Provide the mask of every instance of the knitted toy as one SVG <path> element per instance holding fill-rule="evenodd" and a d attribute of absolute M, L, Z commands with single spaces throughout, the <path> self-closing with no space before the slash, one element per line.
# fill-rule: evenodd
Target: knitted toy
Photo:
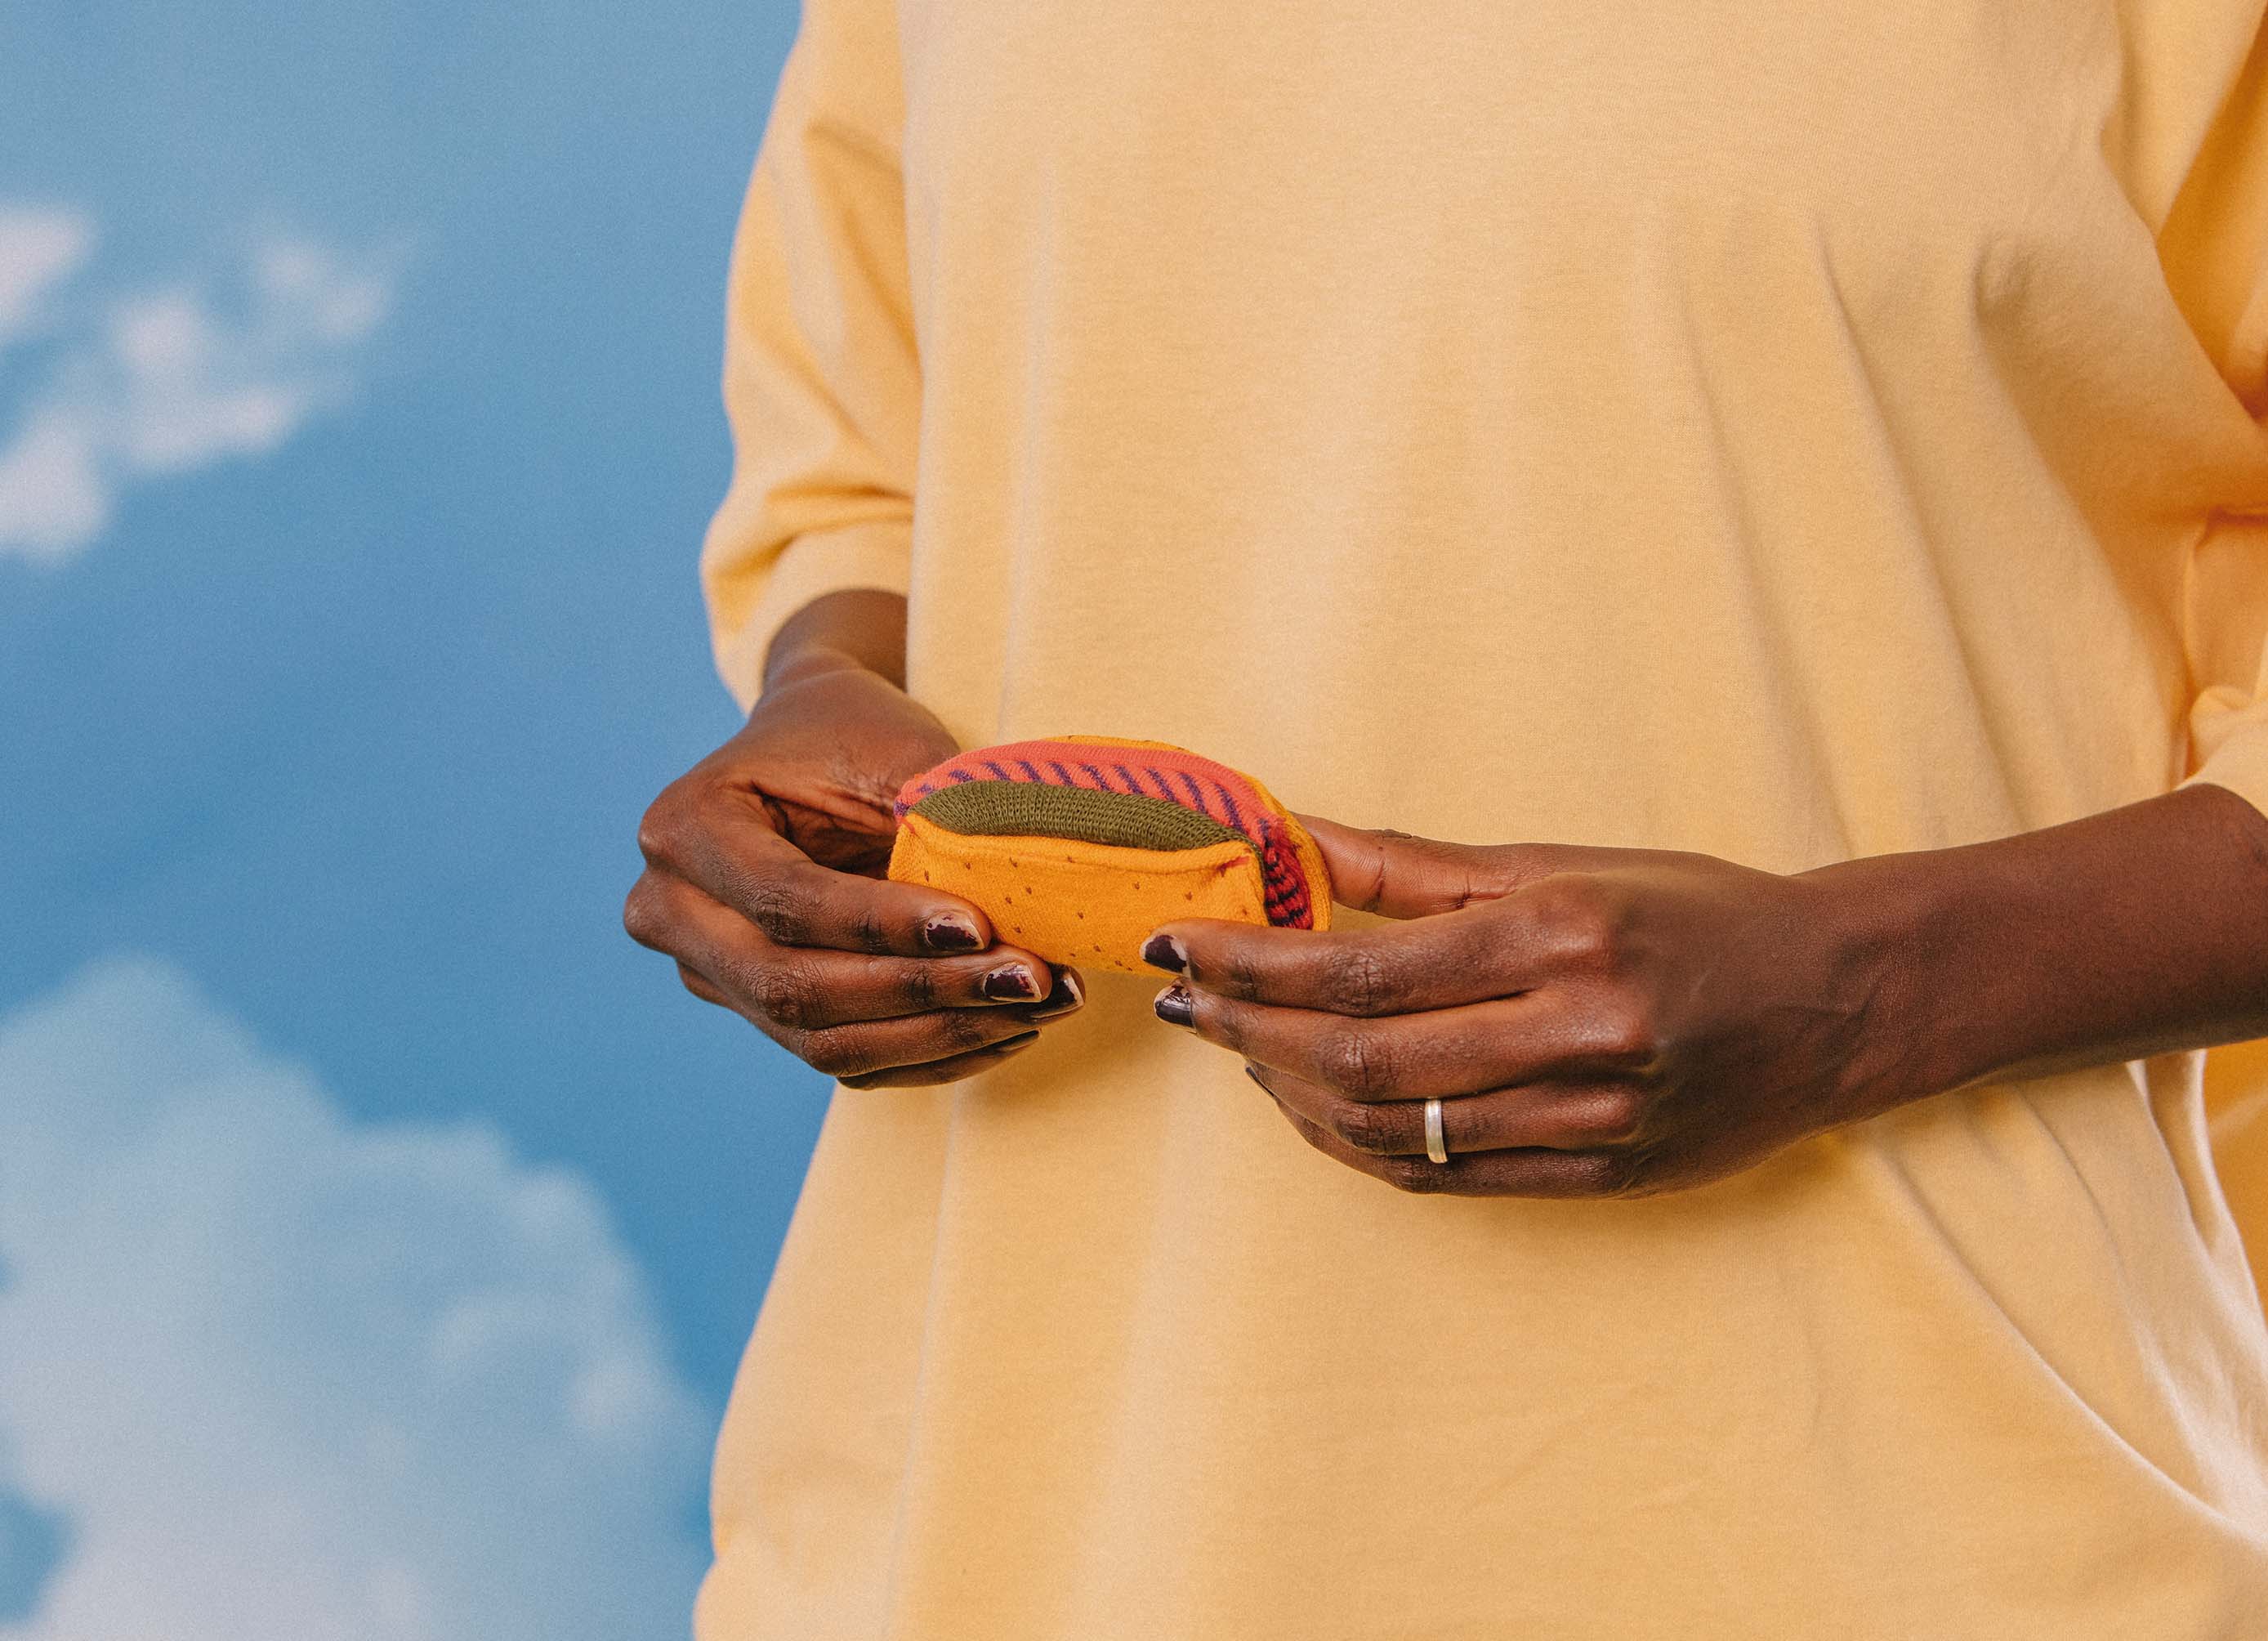
<path fill-rule="evenodd" d="M 996 745 L 958 755 L 906 782 L 895 803 L 899 826 L 887 869 L 891 879 L 934 884 L 980 906 L 1002 938 L 1053 963 L 1145 972 L 1138 949 L 1155 927 L 1180 918 L 1204 917 L 1321 929 L 1328 927 L 1331 896 L 1326 867 L 1311 835 L 1250 776 L 1164 743 L 1077 735 Z"/>

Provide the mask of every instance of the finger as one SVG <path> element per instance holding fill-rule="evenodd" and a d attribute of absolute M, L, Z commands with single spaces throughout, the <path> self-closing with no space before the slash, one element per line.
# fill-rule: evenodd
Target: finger
<path fill-rule="evenodd" d="M 1606 1009 L 1589 1007 L 1568 988 L 1552 987 L 1461 1008 L 1372 1019 L 1245 1002 L 1176 983 L 1158 994 L 1152 1008 L 1167 1023 L 1182 1026 L 1247 1059 L 1322 1085 L 1350 1099 L 1371 1101 L 1462 1096 L 1476 1090 L 1545 1081 L 1574 1082 L 1644 1075 L 1651 1064 L 1650 1046 L 1636 1041 L 1628 1024 Z"/>
<path fill-rule="evenodd" d="M 1627 1190 L 1631 1169 L 1621 1155 L 1611 1152 L 1547 1149 L 1484 1151 L 1461 1157 L 1453 1153 L 1446 1164 L 1436 1164 L 1423 1157 L 1380 1156 L 1351 1148 L 1325 1128 L 1279 1101 L 1287 1120 L 1316 1149 L 1354 1169 L 1411 1193 L 1554 1198 L 1591 1198 L 1620 1195 Z"/>
<path fill-rule="evenodd" d="M 1537 1083 L 1442 1098 L 1443 1143 L 1451 1154 L 1510 1149 L 1599 1149 L 1631 1143 L 1638 1138 L 1646 1109 L 1641 1092 L 1627 1084 Z M 1282 1070 L 1247 1067 L 1248 1075 L 1270 1095 L 1356 1149 L 1380 1156 L 1425 1154 L 1425 1101 L 1358 1102 Z"/>
<path fill-rule="evenodd" d="M 872 957 L 826 949 L 779 946 L 746 920 L 688 883 L 658 876 L 641 892 L 655 904 L 640 909 L 639 920 L 683 966 L 697 972 L 720 996 L 709 997 L 755 1020 L 793 1031 L 819 1029 L 856 1021 L 918 1014 L 939 1009 L 1041 1002 L 1057 987 L 1057 973 L 1045 961 L 1018 948 L 1001 947 L 954 957 Z"/>
<path fill-rule="evenodd" d="M 1162 925 L 1141 950 L 1145 962 L 1231 998 L 1358 1016 L 1409 1014 L 1513 994 L 1542 983 L 1582 959 L 1599 935 L 1591 922 L 1563 913 L 1562 897 L 1515 895 L 1404 922 L 1320 932 L 1216 919 L 1184 920 Z"/>
<path fill-rule="evenodd" d="M 696 969 L 681 960 L 676 965 L 681 979 L 689 992 L 707 1002 L 729 1009 L 733 1009 L 733 1001 Z"/>
<path fill-rule="evenodd" d="M 1038 1003 L 1001 1006 L 992 1011 L 991 1018 L 1013 1022 L 998 1029 L 1012 1032 L 988 1046 L 924 1064 L 893 1066 L 881 1071 L 845 1075 L 839 1079 L 853 1086 L 911 1085 L 947 1082 L 970 1074 L 1037 1037 L 1036 1027 L 1077 1011 L 1086 1002 L 1085 984 L 1076 970 L 1067 967 L 1057 969 L 1054 991 Z M 806 1034 L 791 1031 L 755 1014 L 691 966 L 681 962 L 677 965 L 681 979 L 695 994 L 748 1018 L 791 1052 L 809 1059 L 811 1050 Z M 836 1044 L 851 1056 L 845 1063 L 857 1063 L 858 1043 Z M 947 1042 L 961 1041 L 960 1036 L 941 1026 L 936 1034 Z"/>
<path fill-rule="evenodd" d="M 924 1066 L 998 1048 L 1035 1029 L 1026 1007 L 978 1009 L 949 1009 L 893 1019 L 861 1022 L 784 1036 L 780 1040 L 798 1057 L 836 1079 L 846 1081 L 899 1068 Z"/>
<path fill-rule="evenodd" d="M 1038 1039 L 1038 1031 L 1031 1031 L 1021 1036 L 1005 1039 L 990 1047 L 923 1064 L 839 1078 L 844 1086 L 860 1090 L 884 1087 L 932 1086 L 961 1080 L 1005 1061 Z"/>
<path fill-rule="evenodd" d="M 991 929 L 981 909 L 930 887 L 831 870 L 810 860 L 771 826 L 760 803 L 745 793 L 710 793 L 697 802 L 690 798 L 656 806 L 640 832 L 640 846 L 652 866 L 692 883 L 758 926 L 777 943 L 908 957 L 982 950 L 991 939 Z"/>
<path fill-rule="evenodd" d="M 1074 1011 L 1085 1004 L 1086 991 L 1083 976 L 1076 967 L 1070 965 L 1051 965 L 1053 984 L 1047 996 L 1027 1010 L 1027 1017 L 1036 1021 L 1054 1019 Z"/>
<path fill-rule="evenodd" d="M 1329 875 L 1334 902 L 1398 920 L 1431 916 L 1506 895 L 1528 883 L 1558 871 L 1594 869 L 1625 860 L 1635 852 L 1607 846 L 1561 844 L 1463 845 L 1413 836 L 1388 829 L 1359 829 L 1302 813 L 1294 816 L 1315 839 Z"/>

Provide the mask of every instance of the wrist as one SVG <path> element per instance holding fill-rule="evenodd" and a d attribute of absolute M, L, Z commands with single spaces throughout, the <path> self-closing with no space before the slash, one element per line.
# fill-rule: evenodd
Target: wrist
<path fill-rule="evenodd" d="M 1916 851 L 1840 861 L 1798 875 L 1823 891 L 1838 959 L 1865 1000 L 1861 1045 L 1851 1058 L 1845 1098 L 1856 1116 L 1867 1116 L 1977 1081 L 1997 1069 L 1994 1002 L 1984 979 L 1989 941 L 1980 937 L 1996 914 L 1984 884 L 1963 881 L 1948 851 Z"/>
<path fill-rule="evenodd" d="M 802 606 L 782 625 L 767 650 L 759 693 L 814 674 L 854 667 L 873 673 L 902 690 L 905 683 L 906 599 L 901 595 L 879 589 L 850 588 L 824 595 Z"/>
<path fill-rule="evenodd" d="M 874 672 L 874 669 L 857 654 L 832 645 L 813 641 L 770 657 L 762 681 L 759 700 L 784 688 L 828 673 L 849 671 Z"/>
<path fill-rule="evenodd" d="M 1904 1098 L 1916 1098 L 1992 1079 L 2012 1082 L 2268 1035 L 2268 942 L 2261 935 L 2268 893 L 2268 832 L 2242 801 L 2200 784 L 2048 827 L 1983 842 L 1839 862 L 1802 876 L 1828 889 L 1832 918 L 1854 943 L 1871 1014 L 1881 1022 L 1861 1035 L 1888 1045 L 1875 1056 L 1893 1068 L 1885 1081 Z"/>

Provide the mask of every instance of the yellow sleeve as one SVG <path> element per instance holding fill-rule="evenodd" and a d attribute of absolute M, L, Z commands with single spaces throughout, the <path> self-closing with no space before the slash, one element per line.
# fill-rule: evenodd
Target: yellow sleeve
<path fill-rule="evenodd" d="M 734 237 L 729 266 L 723 389 L 734 452 L 731 484 L 705 534 L 699 563 L 717 667 L 745 711 L 756 695 L 765 651 L 778 627 L 802 605 L 828 592 L 855 588 L 907 590 L 919 392 L 899 157 L 903 107 L 893 0 L 807 0 L 767 120 Z"/>
<path fill-rule="evenodd" d="M 2251 42 L 2229 78 L 2158 239 L 2170 288 L 2215 368 L 2260 426 L 2263 468 L 2268 469 L 2268 30 L 2256 0 L 2246 15 Z M 2191 557 L 2184 602 L 2194 691 L 2188 714 L 2189 770 L 2178 786 L 2208 781 L 2231 788 L 2268 813 L 2268 512 L 2246 507 L 2215 515 Z"/>

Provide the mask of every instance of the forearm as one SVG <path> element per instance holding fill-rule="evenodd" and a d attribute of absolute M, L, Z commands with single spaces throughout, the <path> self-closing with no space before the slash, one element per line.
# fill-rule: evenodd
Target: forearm
<path fill-rule="evenodd" d="M 787 679 L 847 664 L 861 666 L 904 688 L 907 601 L 899 594 L 871 588 L 831 592 L 802 606 L 780 628 L 767 650 L 762 682 L 766 691 Z"/>
<path fill-rule="evenodd" d="M 1971 846 L 1867 857 L 1804 874 L 1835 888 L 1859 939 L 1880 945 L 1885 1028 L 1903 1039 L 1889 1046 L 1904 1096 L 1914 1098 L 1984 1081 L 2017 1078 L 2268 1036 L 2268 819 L 2231 790 L 2205 783 L 2055 826 Z"/>

